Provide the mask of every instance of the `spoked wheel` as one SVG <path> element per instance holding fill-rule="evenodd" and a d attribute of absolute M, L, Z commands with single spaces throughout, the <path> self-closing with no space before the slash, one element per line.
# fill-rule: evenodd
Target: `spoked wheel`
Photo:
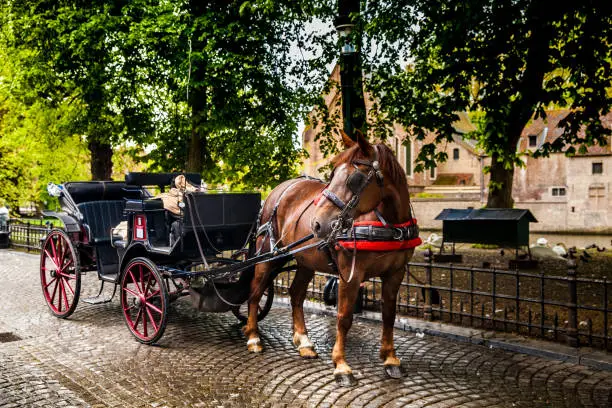
<path fill-rule="evenodd" d="M 257 321 L 263 320 L 267 315 L 271 309 L 274 297 L 274 282 L 272 281 L 269 285 L 264 291 L 258 305 L 257 316 Z M 238 307 L 232 309 L 233 314 L 238 318 L 241 322 L 246 323 L 248 318 L 248 299 L 245 303 Z"/>
<path fill-rule="evenodd" d="M 145 258 L 135 258 L 125 267 L 121 281 L 121 304 L 127 327 L 140 343 L 153 344 L 161 338 L 164 332 L 167 322 L 168 295 L 167 288 L 157 267 L 149 260 Z"/>
<path fill-rule="evenodd" d="M 56 316 L 62 318 L 66 318 L 73 313 L 78 303 L 80 292 L 81 279 L 78 259 L 76 251 L 67 234 L 61 230 L 52 230 L 43 243 L 40 262 L 40 272 L 42 289 L 45 300 L 52 313 Z"/>

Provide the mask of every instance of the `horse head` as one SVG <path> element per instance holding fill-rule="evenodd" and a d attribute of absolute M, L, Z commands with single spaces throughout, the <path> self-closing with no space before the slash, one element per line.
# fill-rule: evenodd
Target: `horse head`
<path fill-rule="evenodd" d="M 333 231 L 349 226 L 352 221 L 360 216 L 371 212 L 378 208 L 389 194 L 388 187 L 397 177 L 397 166 L 401 169 L 391 150 L 385 144 L 373 145 L 369 143 L 361 132 L 357 132 L 357 142 L 353 141 L 341 130 L 343 141 L 346 149 L 332 160 L 333 168 L 329 183 L 316 201 L 316 209 L 311 222 L 311 227 L 314 234 L 323 239 L 328 237 Z M 399 170 L 405 189 L 407 195 L 407 186 L 403 172 Z"/>

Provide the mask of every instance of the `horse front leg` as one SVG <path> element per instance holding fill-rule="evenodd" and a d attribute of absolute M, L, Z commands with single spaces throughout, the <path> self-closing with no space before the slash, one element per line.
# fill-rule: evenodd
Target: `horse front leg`
<path fill-rule="evenodd" d="M 300 266 L 299 265 L 289 291 L 291 299 L 293 326 L 293 343 L 298 349 L 300 356 L 304 358 L 316 358 L 317 354 L 313 345 L 307 335 L 307 331 L 304 318 L 303 305 L 306 297 L 308 285 L 314 276 L 314 271 Z"/>
<path fill-rule="evenodd" d="M 258 333 L 258 309 L 261 298 L 267 286 L 267 280 L 270 274 L 271 266 L 267 263 L 264 263 L 255 265 L 255 270 L 251 285 L 250 295 L 248 303 L 248 316 L 247 323 L 243 329 L 244 334 L 247 338 L 247 347 L 250 352 L 258 353 L 263 351 Z"/>
<path fill-rule="evenodd" d="M 383 361 L 384 368 L 387 375 L 392 378 L 402 378 L 401 367 L 401 361 L 397 357 L 395 352 L 393 336 L 394 336 L 394 325 L 396 313 L 396 304 L 397 296 L 404 274 L 404 269 L 386 273 L 382 278 L 382 317 L 383 323 L 381 347 L 380 352 L 380 356 Z"/>
<path fill-rule="evenodd" d="M 342 386 L 353 386 L 357 383 L 352 373 L 352 369 L 345 360 L 345 343 L 347 334 L 352 325 L 354 307 L 357 297 L 361 280 L 356 278 L 361 274 L 357 274 L 352 281 L 347 283 L 340 279 L 338 290 L 337 334 L 335 343 L 332 353 L 332 360 L 335 366 L 334 375 L 337 383 Z"/>

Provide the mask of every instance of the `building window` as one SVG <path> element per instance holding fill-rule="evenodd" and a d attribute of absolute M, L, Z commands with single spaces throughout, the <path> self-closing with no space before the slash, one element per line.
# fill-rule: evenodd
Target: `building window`
<path fill-rule="evenodd" d="M 430 171 L 429 173 L 430 179 L 434 180 L 435 178 L 436 180 L 436 167 L 432 167 L 431 169 L 430 167 Z"/>
<path fill-rule="evenodd" d="M 404 143 L 405 145 L 405 171 L 407 176 L 412 176 L 413 172 L 413 167 L 412 169 L 413 164 L 412 153 L 412 141 L 408 138 L 407 137 Z"/>
<path fill-rule="evenodd" d="M 536 147 L 537 145 L 537 135 L 530 135 L 528 136 L 529 140 L 529 147 Z"/>
<path fill-rule="evenodd" d="M 598 198 L 605 197 L 605 187 L 601 185 L 594 185 L 589 187 L 589 197 L 594 197 Z"/>
<path fill-rule="evenodd" d="M 454 148 L 453 151 L 453 158 L 454 160 L 458 160 L 459 158 L 459 148 Z"/>
<path fill-rule="evenodd" d="M 557 188 L 552 188 L 552 196 L 565 196 L 566 194 L 566 188 L 564 187 L 559 187 Z"/>
<path fill-rule="evenodd" d="M 603 163 L 601 162 L 596 162 L 592 163 L 592 174 L 603 174 Z"/>

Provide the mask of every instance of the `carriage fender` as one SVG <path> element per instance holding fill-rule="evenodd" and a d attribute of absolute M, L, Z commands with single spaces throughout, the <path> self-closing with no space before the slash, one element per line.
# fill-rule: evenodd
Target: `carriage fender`
<path fill-rule="evenodd" d="M 66 232 L 71 233 L 76 232 L 80 232 L 81 230 L 79 221 L 70 215 L 64 212 L 43 211 L 43 216 L 47 217 L 59 219 L 64 225 Z"/>
<path fill-rule="evenodd" d="M 121 257 L 119 272 L 121 274 L 127 264 L 132 260 L 137 257 L 149 257 L 147 249 L 142 242 L 134 242 L 127 248 Z"/>

